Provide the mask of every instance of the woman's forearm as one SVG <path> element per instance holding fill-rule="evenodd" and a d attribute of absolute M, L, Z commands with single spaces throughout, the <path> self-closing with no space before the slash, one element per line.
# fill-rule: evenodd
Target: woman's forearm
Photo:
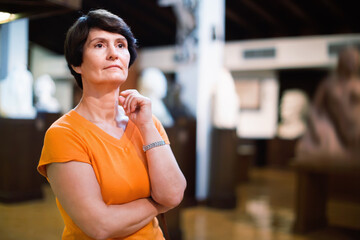
<path fill-rule="evenodd" d="M 97 239 L 105 239 L 110 238 L 125 237 L 139 230 L 145 226 L 150 222 L 160 213 L 167 211 L 168 209 L 158 204 L 152 200 L 148 198 L 149 199 L 139 199 L 125 204 L 119 205 L 107 205 L 101 214 L 103 214 L 102 222 L 100 224 L 98 223 L 101 228 L 98 227 L 97 234 L 98 234 Z"/>
<path fill-rule="evenodd" d="M 178 165 L 170 147 L 171 146 L 165 145 L 164 146 L 156 147 L 146 151 L 148 165 L 151 184 L 151 194 L 153 199 L 160 204 L 169 207 L 174 207 L 181 203 L 186 185 L 186 181 Z M 146 145 L 157 141 L 161 141 L 162 139 L 157 129 L 154 124 L 149 124 L 148 126 L 144 126 L 139 129 L 143 137 L 144 143 Z"/>

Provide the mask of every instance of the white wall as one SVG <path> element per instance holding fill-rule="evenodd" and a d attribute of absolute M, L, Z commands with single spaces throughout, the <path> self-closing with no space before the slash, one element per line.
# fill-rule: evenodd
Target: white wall
<path fill-rule="evenodd" d="M 259 78 L 260 87 L 260 91 L 259 108 L 256 110 L 240 109 L 239 113 L 237 129 L 237 136 L 244 138 L 255 138 L 259 139 L 266 138 L 272 138 L 275 136 L 277 127 L 278 103 L 279 85 L 278 80 L 274 77 L 269 76 L 268 78 Z M 240 98 L 241 103 L 241 95 Z"/>
<path fill-rule="evenodd" d="M 349 34 L 347 35 L 317 36 L 309 37 L 284 38 L 250 41 L 241 41 L 227 42 L 225 49 L 225 66 L 231 70 L 241 70 L 245 71 L 254 70 L 268 70 L 290 68 L 330 67 L 334 65 L 336 61 L 336 56 L 329 54 L 328 48 L 330 44 L 339 43 L 360 43 L 360 34 Z M 265 48 L 274 48 L 276 52 L 276 56 L 273 58 L 267 58 L 245 59 L 243 54 L 245 50 L 263 49 Z"/>
<path fill-rule="evenodd" d="M 329 55 L 328 50 L 328 45 L 334 43 L 350 43 L 355 42 L 360 43 L 360 34 L 348 34 L 344 35 L 318 36 L 309 37 L 283 38 L 246 41 L 238 41 L 226 42 L 224 51 L 224 67 L 232 71 L 243 71 L 266 70 L 271 70 L 289 68 L 329 67 L 334 65 L 336 61 L 336 56 Z M 138 60 L 140 69 L 152 66 L 156 67 L 166 72 L 174 72 L 177 64 L 174 60 L 175 51 L 174 46 L 165 46 L 163 47 L 142 49 Z M 262 49 L 265 48 L 276 48 L 276 57 L 269 59 L 254 59 L 250 60 L 243 57 L 243 51 L 251 49 Z"/>

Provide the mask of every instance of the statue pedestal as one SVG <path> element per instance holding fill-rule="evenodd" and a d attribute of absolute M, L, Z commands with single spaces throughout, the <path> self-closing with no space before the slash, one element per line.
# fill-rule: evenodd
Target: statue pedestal
<path fill-rule="evenodd" d="M 288 168 L 291 161 L 295 156 L 295 150 L 298 139 L 283 139 L 276 137 L 277 138 L 269 139 L 267 142 L 267 152 L 266 156 L 267 160 L 266 161 L 267 165 L 271 167 L 284 168 Z"/>
<path fill-rule="evenodd" d="M 360 164 L 357 158 L 352 159 L 338 158 L 331 156 L 320 156 L 316 157 L 312 157 L 298 158 L 294 159 L 291 165 L 295 169 L 297 179 L 296 186 L 295 223 L 294 221 L 293 231 L 301 234 L 318 230 L 328 225 L 329 210 L 331 209 L 329 204 L 331 200 L 336 200 L 344 205 L 355 206 L 354 210 L 345 217 L 347 222 L 352 216 L 354 220 L 360 215 L 359 211 L 355 211 L 359 208 L 360 203 L 359 184 L 359 179 Z M 351 225 L 358 229 L 358 220 L 355 220 Z"/>
<path fill-rule="evenodd" d="M 210 182 L 209 189 L 208 206 L 219 208 L 236 208 L 236 186 L 237 184 L 236 169 L 238 157 L 237 152 L 237 138 L 235 129 L 223 129 L 213 128 L 212 131 L 211 157 L 210 170 Z"/>
<path fill-rule="evenodd" d="M 5 202 L 16 202 L 40 198 L 42 197 L 41 180 L 42 177 L 37 172 L 37 166 L 41 151 L 43 135 L 35 128 L 35 120 L 31 119 L 8 119 L 0 118 L 0 130 L 1 134 L 0 141 L 0 201 Z"/>
<path fill-rule="evenodd" d="M 183 173 L 187 181 L 187 187 L 185 191 L 183 200 L 181 204 L 177 207 L 171 210 L 165 214 L 166 218 L 167 226 L 170 237 L 174 240 L 181 240 L 183 236 L 181 228 L 181 222 L 180 213 L 183 208 L 196 205 L 195 192 L 195 182 L 196 160 L 196 121 L 193 119 L 189 119 L 185 118 L 177 120 L 174 126 L 166 129 L 170 142 L 170 146 Z"/>
<path fill-rule="evenodd" d="M 43 195 L 41 185 L 45 182 L 47 183 L 45 178 L 40 175 L 37 171 L 37 167 L 41 153 L 45 132 L 48 128 L 61 114 L 39 113 L 38 114 L 36 119 L 14 119 L 0 118 L 0 201 L 10 203 L 42 198 Z"/>

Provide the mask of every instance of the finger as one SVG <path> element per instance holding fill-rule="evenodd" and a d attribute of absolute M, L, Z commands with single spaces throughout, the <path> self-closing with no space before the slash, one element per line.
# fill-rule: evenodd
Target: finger
<path fill-rule="evenodd" d="M 127 103 L 126 101 L 127 111 L 130 115 L 131 112 L 133 112 L 131 108 L 132 105 L 134 101 L 135 96 L 133 95 L 135 94 L 133 94 L 129 95 L 126 99 Z"/>
<path fill-rule="evenodd" d="M 123 107 L 124 107 L 125 97 L 121 96 L 119 96 L 118 101 L 119 99 L 119 104 Z"/>
<path fill-rule="evenodd" d="M 132 113 L 136 111 L 139 105 L 139 100 L 141 99 L 137 96 L 133 96 L 129 105 L 130 105 L 130 112 Z"/>
<path fill-rule="evenodd" d="M 132 93 L 132 91 L 130 90 L 125 90 L 121 92 L 120 93 L 119 100 L 124 109 L 128 108 L 127 107 L 127 103 L 126 105 L 127 102 L 126 99 L 128 95 Z"/>
<path fill-rule="evenodd" d="M 129 94 L 126 94 L 125 99 L 124 105 L 127 110 L 129 106 L 129 99 L 130 101 L 132 94 L 133 96 L 133 92 L 129 92 Z"/>
<path fill-rule="evenodd" d="M 120 92 L 120 95 L 126 97 L 131 94 L 134 93 L 138 92 L 137 91 L 136 89 L 126 89 L 128 90 L 123 90 L 125 91 Z"/>

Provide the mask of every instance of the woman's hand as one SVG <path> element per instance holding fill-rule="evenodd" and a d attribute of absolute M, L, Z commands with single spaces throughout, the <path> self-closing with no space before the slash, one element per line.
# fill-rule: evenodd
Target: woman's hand
<path fill-rule="evenodd" d="M 132 90 L 126 90 L 121 92 L 119 98 L 119 102 L 122 107 L 123 107 L 126 114 L 130 119 L 132 121 L 133 121 L 138 128 L 149 124 L 153 124 L 152 117 L 151 102 L 149 98 L 143 96 L 136 90 L 130 89 Z"/>

